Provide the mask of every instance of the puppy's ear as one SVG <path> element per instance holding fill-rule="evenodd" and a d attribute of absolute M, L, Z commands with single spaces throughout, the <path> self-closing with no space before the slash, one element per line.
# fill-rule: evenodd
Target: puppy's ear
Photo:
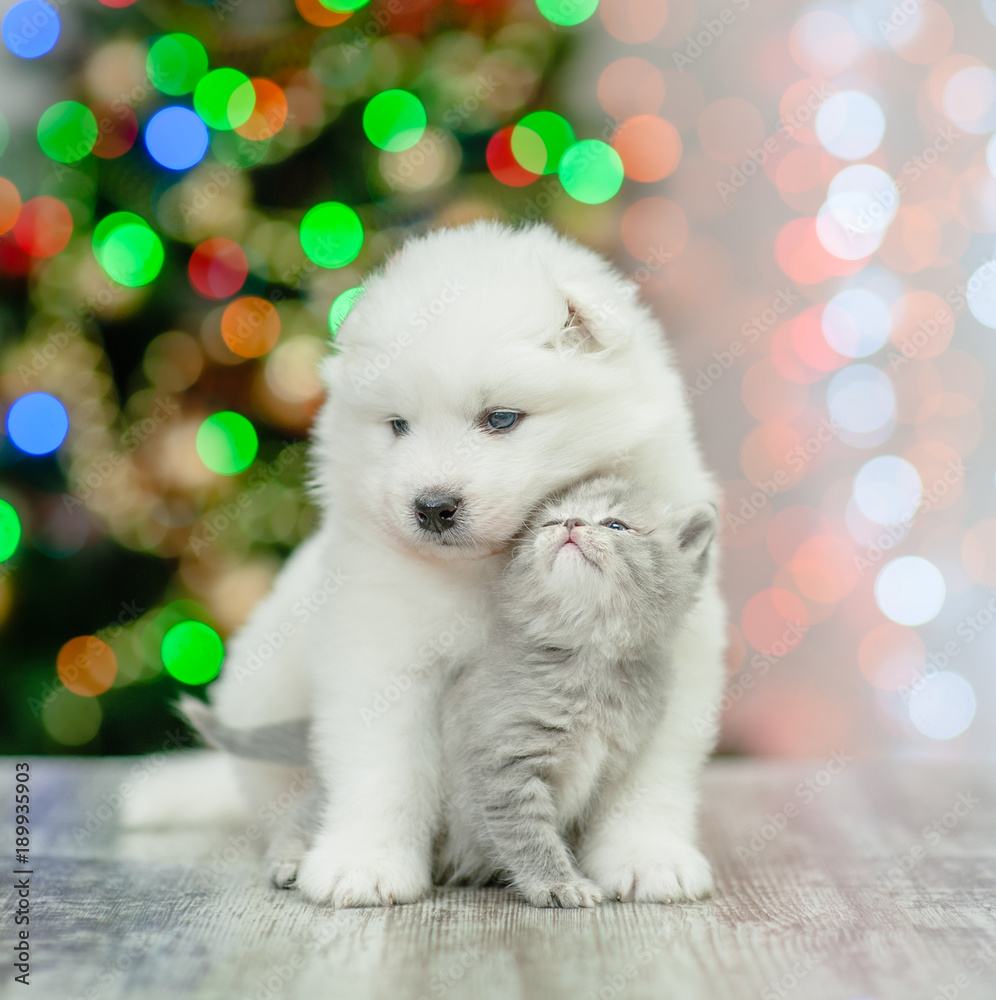
<path fill-rule="evenodd" d="M 678 525 L 678 540 L 680 549 L 690 560 L 699 572 L 704 571 L 707 561 L 709 547 L 715 536 L 718 528 L 718 510 L 714 504 L 702 502 L 683 509 L 677 512 L 676 517 Z"/>
<path fill-rule="evenodd" d="M 625 338 L 618 328 L 620 311 L 614 302 L 599 303 L 591 302 L 577 289 L 566 290 L 566 320 L 563 325 L 546 343 L 548 348 L 582 353 L 596 353 L 607 349 L 621 342 Z"/>

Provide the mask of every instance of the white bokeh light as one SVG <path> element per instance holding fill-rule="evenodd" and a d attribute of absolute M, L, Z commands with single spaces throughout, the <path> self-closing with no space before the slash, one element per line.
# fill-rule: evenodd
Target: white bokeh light
<path fill-rule="evenodd" d="M 917 556 L 905 556 L 896 559 L 885 565 L 877 576 L 874 589 L 876 602 L 882 613 L 895 622 L 905 625 L 920 625 L 930 621 L 939 613 L 946 596 L 946 588 L 942 574 L 930 561 Z"/>
<path fill-rule="evenodd" d="M 966 297 L 969 310 L 976 319 L 985 326 L 996 330 L 996 265 L 991 262 L 986 262 L 974 271 L 967 284 Z"/>
<path fill-rule="evenodd" d="M 879 296 L 865 289 L 855 288 L 838 293 L 827 304 L 821 318 L 822 331 L 828 344 L 838 353 L 847 357 L 864 357 L 874 353 L 881 348 L 888 339 L 890 327 L 889 309 Z"/>
<path fill-rule="evenodd" d="M 846 160 L 856 160 L 865 158 L 877 149 L 881 142 L 885 128 L 885 117 L 877 101 L 861 91 L 849 90 L 834 94 L 821 105 L 815 120 L 815 131 L 823 147 L 834 156 Z"/>
<path fill-rule="evenodd" d="M 946 740 L 954 738 L 964 732 L 972 722 L 976 709 L 976 697 L 971 684 L 960 675 L 949 671 L 944 671 L 927 676 L 914 687 L 909 699 L 909 714 L 911 722 L 923 735 L 936 740 Z"/>
<path fill-rule="evenodd" d="M 881 525 L 893 525 L 911 519 L 916 510 L 922 496 L 922 483 L 917 470 L 906 460 L 894 455 L 886 455 L 873 458 L 863 466 L 856 475 L 853 490 L 854 500 L 861 513 L 871 521 Z"/>
<path fill-rule="evenodd" d="M 891 382 L 885 374 L 871 365 L 852 365 L 843 369 L 834 376 L 827 389 L 828 408 L 835 423 L 847 430 L 859 433 L 868 433 L 884 426 L 894 414 L 895 396 Z"/>
<path fill-rule="evenodd" d="M 822 245 L 831 253 L 841 259 L 856 260 L 869 256 L 881 246 L 886 230 L 898 211 L 900 196 L 895 182 L 883 169 L 867 164 L 861 164 L 842 169 L 830 182 L 827 199 L 818 212 L 816 225 L 817 235 Z"/>
<path fill-rule="evenodd" d="M 976 134 L 986 133 L 996 129 L 996 76 L 990 68 L 982 66 L 970 66 L 952 75 L 945 86 L 943 94 L 943 106 L 950 120 L 964 130 Z"/>

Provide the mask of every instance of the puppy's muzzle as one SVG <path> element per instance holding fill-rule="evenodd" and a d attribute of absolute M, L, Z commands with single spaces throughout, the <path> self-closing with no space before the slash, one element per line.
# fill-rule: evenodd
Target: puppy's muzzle
<path fill-rule="evenodd" d="M 414 506 L 415 515 L 419 525 L 423 529 L 437 534 L 441 534 L 455 526 L 460 508 L 462 504 L 462 499 L 452 495 L 442 495 L 432 494 L 415 499 Z"/>

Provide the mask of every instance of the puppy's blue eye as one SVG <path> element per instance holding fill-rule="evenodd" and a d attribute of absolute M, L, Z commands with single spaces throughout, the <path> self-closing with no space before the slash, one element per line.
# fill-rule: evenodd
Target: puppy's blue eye
<path fill-rule="evenodd" d="M 406 420 L 399 418 L 393 418 L 390 422 L 394 434 L 399 437 L 408 433 L 410 429 L 408 422 Z"/>
<path fill-rule="evenodd" d="M 603 525 L 613 530 L 622 531 L 630 530 L 628 526 L 621 522 L 613 519 L 614 520 L 607 520 L 600 523 Z"/>
<path fill-rule="evenodd" d="M 486 421 L 489 428 L 496 430 L 507 430 L 513 427 L 516 423 L 521 415 L 519 412 L 498 410 L 489 414 Z"/>

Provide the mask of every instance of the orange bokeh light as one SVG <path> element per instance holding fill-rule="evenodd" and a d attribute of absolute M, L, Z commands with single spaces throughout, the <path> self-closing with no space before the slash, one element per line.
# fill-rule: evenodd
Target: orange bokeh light
<path fill-rule="evenodd" d="M 21 210 L 21 200 L 16 186 L 8 179 L 0 177 L 0 234 L 6 233 L 14 227 Z"/>
<path fill-rule="evenodd" d="M 109 646 L 96 636 L 86 635 L 74 638 L 65 643 L 58 653 L 56 662 L 58 676 L 67 689 L 80 696 L 96 696 L 108 690 L 112 685 L 117 674 L 118 666 L 115 654 Z"/>
<path fill-rule="evenodd" d="M 821 603 L 836 603 L 848 595 L 857 583 L 859 576 L 858 568 L 855 564 L 853 548 L 848 542 L 834 535 L 823 534 L 812 537 L 803 543 L 792 558 L 791 570 L 795 584 L 806 597 Z"/>
<path fill-rule="evenodd" d="M 25 202 L 13 229 L 15 241 L 26 253 L 35 258 L 49 258 L 61 252 L 68 243 L 73 231 L 72 216 L 67 206 L 57 198 L 40 195 Z"/>
<path fill-rule="evenodd" d="M 243 137 L 253 141 L 264 141 L 271 138 L 281 131 L 286 121 L 288 112 L 287 100 L 283 90 L 276 83 L 264 78 L 252 78 L 251 82 L 254 90 L 256 99 L 253 111 L 248 120 L 236 127 L 235 131 Z"/>
<path fill-rule="evenodd" d="M 602 22 L 609 34 L 623 42 L 634 44 L 650 42 L 662 31 L 668 15 L 668 0 L 601 0 L 598 7 Z"/>
<path fill-rule="evenodd" d="M 669 121 L 651 114 L 629 118 L 620 125 L 612 139 L 612 145 L 622 160 L 626 176 L 633 180 L 644 182 L 658 181 L 672 173 L 678 165 L 682 151 L 682 142 L 677 130 Z"/>
<path fill-rule="evenodd" d="M 279 338 L 281 327 L 279 316 L 273 304 L 264 299 L 254 296 L 244 296 L 231 302 L 225 309 L 221 319 L 221 332 L 226 345 L 236 354 L 245 358 L 260 357 L 272 349 Z"/>
<path fill-rule="evenodd" d="M 626 57 L 615 60 L 606 67 L 599 77 L 597 92 L 599 102 L 607 114 L 619 121 L 640 115 L 655 115 L 660 109 L 666 93 L 664 77 L 653 64 L 639 57 Z"/>
<path fill-rule="evenodd" d="M 637 259 L 659 265 L 679 255 L 685 246 L 689 231 L 688 222 L 682 209 L 675 203 L 667 199 L 658 197 L 647 197 L 633 203 L 623 215 L 620 226 L 622 242 L 628 251 Z"/>

